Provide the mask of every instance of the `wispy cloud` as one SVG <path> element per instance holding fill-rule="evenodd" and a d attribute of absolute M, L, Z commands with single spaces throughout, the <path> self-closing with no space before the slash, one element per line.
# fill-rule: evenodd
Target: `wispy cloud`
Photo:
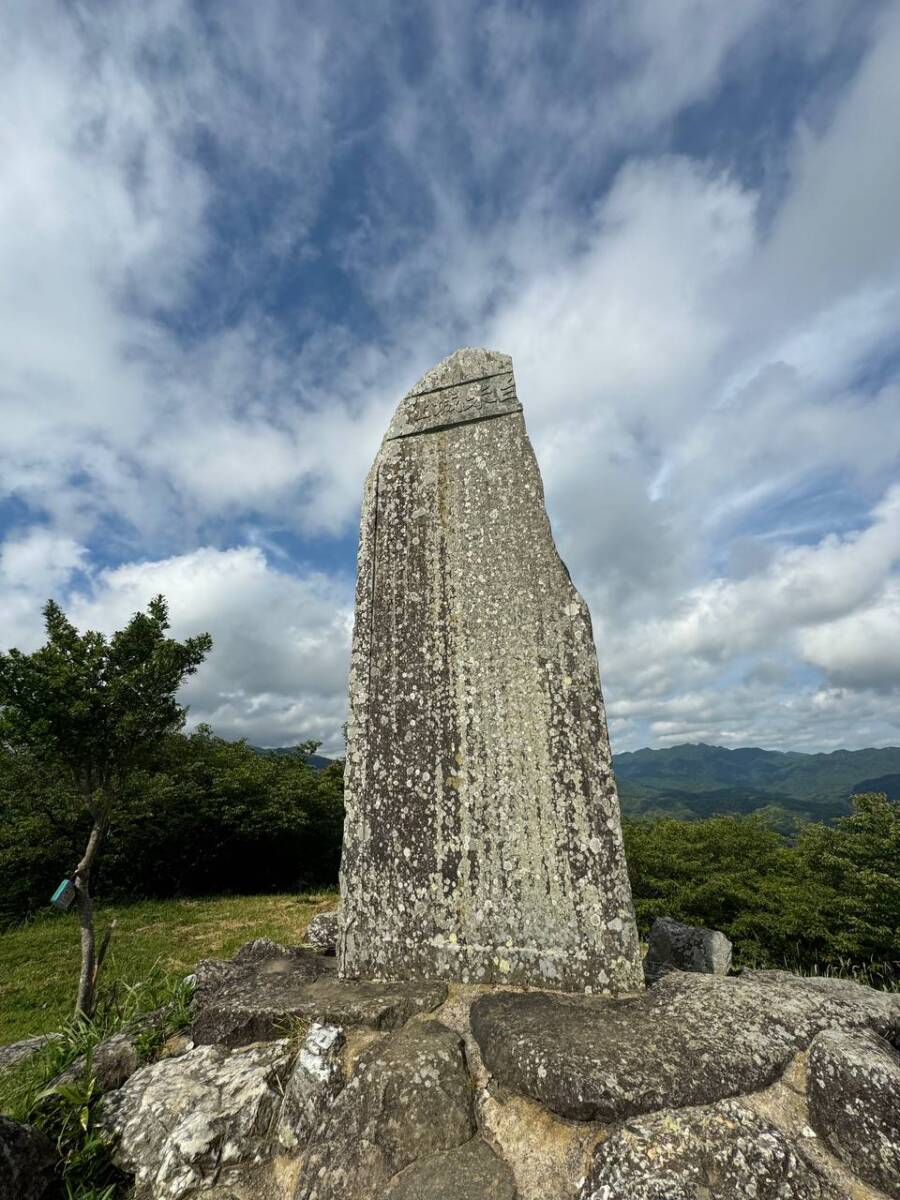
<path fill-rule="evenodd" d="M 491 344 L 513 354 L 560 547 L 592 605 L 617 749 L 686 738 L 808 747 L 900 740 L 896 520 L 900 393 L 900 232 L 892 208 L 900 183 L 900 147 L 890 122 L 900 100 L 900 18 L 891 4 L 612 0 L 539 11 L 511 3 L 436 5 L 413 15 L 397 4 L 199 6 L 176 0 L 138 6 L 15 0 L 0 16 L 0 401 L 3 411 L 0 584 L 7 642 L 34 643 L 40 605 L 52 591 L 82 620 L 114 625 L 158 589 L 170 595 L 178 627 L 210 627 L 218 649 L 190 689 L 195 716 L 266 743 L 316 735 L 338 749 L 344 702 L 353 536 L 362 478 L 397 398 L 427 366 L 459 344 Z"/>

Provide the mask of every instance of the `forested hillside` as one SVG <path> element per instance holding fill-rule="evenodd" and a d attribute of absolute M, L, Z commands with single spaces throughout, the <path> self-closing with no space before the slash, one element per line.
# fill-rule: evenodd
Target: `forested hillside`
<path fill-rule="evenodd" d="M 900 798 L 900 748 L 840 750 L 825 754 L 768 751 L 756 748 L 729 749 L 703 744 L 686 744 L 660 750 L 643 749 L 613 756 L 623 813 L 634 816 L 664 815 L 696 820 L 718 813 L 747 813 L 764 809 L 779 828 L 789 828 L 798 820 L 831 821 L 850 812 L 849 796 L 860 793 L 883 792 L 893 799 Z"/>

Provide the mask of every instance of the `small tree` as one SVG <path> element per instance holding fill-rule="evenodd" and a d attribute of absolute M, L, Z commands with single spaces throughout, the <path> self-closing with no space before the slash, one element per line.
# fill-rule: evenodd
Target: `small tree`
<path fill-rule="evenodd" d="M 161 594 L 150 602 L 146 613 L 137 612 L 126 627 L 109 638 L 93 630 L 80 635 L 52 599 L 44 609 L 47 644 L 28 656 L 15 649 L 0 655 L 0 736 L 12 752 L 26 752 L 47 763 L 59 765 L 69 777 L 92 822 L 87 844 L 74 875 L 81 927 L 81 966 L 75 1014 L 92 1015 L 98 967 L 91 892 L 91 873 L 112 816 L 132 773 L 146 766 L 166 735 L 183 727 L 186 711 L 175 696 L 185 677 L 194 673 L 212 647 L 211 637 L 205 633 L 181 642 L 164 636 L 169 627 L 167 603 Z"/>

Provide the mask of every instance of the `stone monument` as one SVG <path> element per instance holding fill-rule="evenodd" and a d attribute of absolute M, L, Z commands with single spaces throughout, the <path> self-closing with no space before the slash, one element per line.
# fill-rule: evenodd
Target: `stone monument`
<path fill-rule="evenodd" d="M 466 347 L 440 362 L 401 400 L 365 484 L 359 552 L 346 769 L 346 817 L 341 879 L 340 971 L 344 977 L 390 980 L 440 979 L 610 993 L 644 988 L 590 616 L 556 550 L 544 505 L 540 473 L 526 430 L 509 355 Z"/>

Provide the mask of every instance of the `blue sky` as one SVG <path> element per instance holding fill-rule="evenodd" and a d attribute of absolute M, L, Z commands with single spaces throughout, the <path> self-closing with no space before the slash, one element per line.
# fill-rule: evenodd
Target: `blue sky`
<path fill-rule="evenodd" d="M 615 751 L 693 741 L 810 750 L 900 743 L 900 218 L 900 5 L 851 0 L 594 0 L 582 3 L 192 3 L 164 0 L 138 4 L 13 0 L 0 10 L 0 602 L 2 643 L 29 648 L 40 641 L 40 605 L 52 594 L 81 625 L 113 629 L 159 590 L 169 596 L 176 632 L 211 631 L 216 650 L 186 691 L 193 719 L 266 745 L 317 736 L 331 752 L 341 748 L 361 480 L 399 398 L 431 364 L 460 345 L 485 345 L 512 354 L 560 550 L 591 607 Z"/>

